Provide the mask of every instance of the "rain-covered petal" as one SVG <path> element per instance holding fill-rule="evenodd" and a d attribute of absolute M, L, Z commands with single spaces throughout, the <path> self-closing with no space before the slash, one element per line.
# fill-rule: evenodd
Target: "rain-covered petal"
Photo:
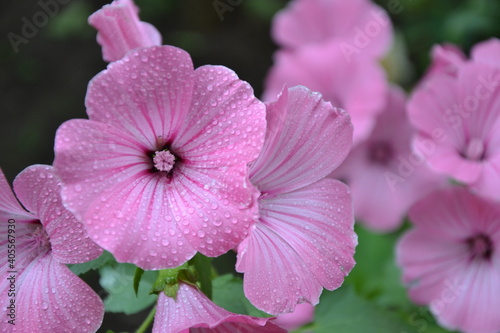
<path fill-rule="evenodd" d="M 238 248 L 237 271 L 244 273 L 244 288 L 246 297 L 258 308 L 272 314 L 281 314 L 293 311 L 297 303 L 308 302 L 314 305 L 317 304 L 323 287 L 330 290 L 338 288 L 343 282 L 344 278 L 354 266 L 354 249 L 357 244 L 357 237 L 353 230 L 354 220 L 350 193 L 346 184 L 330 179 L 325 179 L 301 189 L 277 196 L 261 197 L 259 204 L 260 219 L 253 227 L 249 235 Z"/>
<path fill-rule="evenodd" d="M 258 318 L 242 315 L 232 313 L 216 305 L 195 287 L 180 282 L 176 299 L 168 297 L 163 293 L 159 294 L 157 307 L 153 329 L 153 333 L 183 333 L 187 332 L 198 333 L 220 333 L 233 332 L 250 333 L 254 332 L 271 333 L 283 333 L 287 331 L 273 324 L 271 318 Z"/>
<path fill-rule="evenodd" d="M 250 179 L 260 192 L 273 195 L 297 189 L 315 182 L 332 172 L 345 158 L 350 151 L 352 140 L 352 128 L 349 115 L 343 110 L 333 107 L 331 103 L 323 100 L 321 94 L 312 92 L 305 87 L 299 86 L 284 90 L 277 101 L 267 105 L 268 129 L 265 145 L 258 159 L 250 166 Z"/>
<path fill-rule="evenodd" d="M 8 220 L 12 219 L 17 222 L 32 222 L 38 219 L 33 215 L 33 214 L 25 210 L 20 204 L 16 198 L 1 169 L 0 170 L 0 219 L 7 222 Z M 8 228 L 5 228 L 1 231 L 4 231 Z"/>
<path fill-rule="evenodd" d="M 87 21 L 98 30 L 97 41 L 102 47 L 103 59 L 109 62 L 121 59 L 129 51 L 136 48 L 156 45 L 160 45 L 162 41 L 161 35 L 155 27 L 148 23 L 140 21 L 138 15 L 139 10 L 132 0 L 116 0 L 92 14 Z"/>

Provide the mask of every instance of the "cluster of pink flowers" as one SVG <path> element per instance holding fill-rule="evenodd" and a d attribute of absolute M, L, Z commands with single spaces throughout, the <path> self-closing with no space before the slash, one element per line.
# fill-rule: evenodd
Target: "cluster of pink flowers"
<path fill-rule="evenodd" d="M 96 332 L 102 321 L 105 307 L 97 294 L 65 266 L 98 258 L 104 248 L 119 262 L 131 263 L 144 270 L 169 270 L 187 264 L 197 253 L 214 258 L 234 249 L 237 254 L 236 271 L 243 274 L 244 294 L 255 307 L 279 318 L 259 318 L 232 313 L 213 303 L 196 282 L 176 275 L 167 288 L 159 291 L 152 332 L 283 332 L 311 320 L 323 289 L 338 289 L 355 264 L 354 254 L 357 241 L 353 219 L 380 233 L 398 229 L 407 215 L 414 226 L 397 244 L 397 258 L 412 301 L 428 306 L 442 326 L 470 333 L 494 333 L 500 331 L 497 294 L 500 289 L 500 191 L 500 40 L 492 39 L 474 46 L 469 60 L 458 48 L 448 45 L 433 48 L 431 66 L 408 100 L 402 89 L 389 83 L 379 61 L 388 51 L 393 34 L 388 14 L 369 0 L 294 0 L 274 19 L 272 35 L 279 46 L 262 101 L 255 97 L 251 86 L 226 67 L 210 65 L 194 68 L 190 55 L 178 47 L 163 45 L 160 33 L 151 25 L 139 20 L 138 9 L 131 0 L 116 0 L 90 16 L 89 21 L 97 30 L 104 60 L 111 63 L 89 83 L 85 103 L 88 119 L 71 119 L 56 130 L 54 166 L 35 165 L 23 170 L 13 182 L 15 196 L 0 172 L 0 215 L 3 223 L 15 223 L 16 242 L 14 247 L 7 226 L 0 231 L 0 245 L 16 249 L 16 262 L 1 262 L 1 295 L 8 295 L 13 273 L 16 281 L 16 325 L 8 321 L 10 299 L 2 298 L 1 332 Z M 303 317 L 288 317 L 295 311 Z"/>

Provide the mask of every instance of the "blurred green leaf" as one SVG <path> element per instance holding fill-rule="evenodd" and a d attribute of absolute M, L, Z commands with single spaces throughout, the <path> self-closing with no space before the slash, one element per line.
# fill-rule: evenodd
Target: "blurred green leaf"
<path fill-rule="evenodd" d="M 212 287 L 211 274 L 212 270 L 211 259 L 205 256 L 198 252 L 190 261 L 191 264 L 193 264 L 198 274 L 198 281 L 200 285 L 202 291 L 208 298 L 212 299 Z"/>
<path fill-rule="evenodd" d="M 100 284 L 109 294 L 104 300 L 105 310 L 109 312 L 123 312 L 126 314 L 134 314 L 152 305 L 156 300 L 157 296 L 148 294 L 158 275 L 158 271 L 146 271 L 143 275 L 139 287 L 139 292 L 137 296 L 134 291 L 133 282 L 136 270 L 136 266 L 129 264 L 119 264 L 113 267 L 105 266 L 100 269 Z"/>
<path fill-rule="evenodd" d="M 99 257 L 91 261 L 84 263 L 67 265 L 74 274 L 79 275 L 83 274 L 89 271 L 90 270 L 96 270 L 109 263 L 116 263 L 115 259 L 114 258 L 109 252 L 105 251 Z"/>
<path fill-rule="evenodd" d="M 144 270 L 138 267 L 136 267 L 136 270 L 134 275 L 133 284 L 134 291 L 137 297 L 138 293 L 139 285 L 142 277 L 144 273 Z"/>
<path fill-rule="evenodd" d="M 256 317 L 271 317 L 266 313 L 259 310 L 252 305 L 244 295 L 242 280 L 230 274 L 226 274 L 217 278 L 212 281 L 213 289 L 213 302 L 229 311 L 234 313 L 248 315 Z"/>

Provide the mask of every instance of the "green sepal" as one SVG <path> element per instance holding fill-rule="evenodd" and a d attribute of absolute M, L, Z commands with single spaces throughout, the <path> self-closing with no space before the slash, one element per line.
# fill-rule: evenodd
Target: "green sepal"
<path fill-rule="evenodd" d="M 144 270 L 138 267 L 137 267 L 135 271 L 133 283 L 133 286 L 136 296 L 138 295 L 139 284 L 142 277 L 144 273 Z"/>
<path fill-rule="evenodd" d="M 150 294 L 158 294 L 166 289 L 167 285 L 172 286 L 178 284 L 179 273 L 184 270 L 188 269 L 188 265 L 189 264 L 185 263 L 178 267 L 172 269 L 168 269 L 160 270 L 158 277 L 151 289 Z"/>

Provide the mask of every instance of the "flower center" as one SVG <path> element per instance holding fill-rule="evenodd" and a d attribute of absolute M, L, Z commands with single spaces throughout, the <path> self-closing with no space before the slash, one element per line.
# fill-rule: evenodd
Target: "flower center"
<path fill-rule="evenodd" d="M 394 153 L 392 146 L 387 142 L 382 141 L 380 142 L 376 142 L 372 144 L 369 148 L 368 157 L 370 161 L 376 164 L 385 165 L 389 164 L 393 157 Z"/>
<path fill-rule="evenodd" d="M 31 240 L 33 241 L 33 245 L 40 251 L 38 252 L 42 252 L 46 250 L 50 250 L 51 246 L 50 240 L 48 235 L 41 225 L 33 231 L 31 235 Z"/>
<path fill-rule="evenodd" d="M 491 258 L 493 251 L 493 244 L 490 238 L 484 234 L 480 234 L 473 237 L 468 238 L 466 241 L 470 251 L 471 255 L 471 259 L 475 259 L 475 258 L 488 260 Z"/>
<path fill-rule="evenodd" d="M 175 160 L 176 159 L 174 155 L 167 150 L 163 150 L 159 151 L 155 151 L 153 158 L 154 167 L 159 171 L 170 172 L 174 166 Z"/>
<path fill-rule="evenodd" d="M 463 154 L 464 157 L 470 160 L 479 161 L 484 159 L 485 152 L 485 148 L 484 144 L 482 140 L 478 138 L 471 138 Z"/>

